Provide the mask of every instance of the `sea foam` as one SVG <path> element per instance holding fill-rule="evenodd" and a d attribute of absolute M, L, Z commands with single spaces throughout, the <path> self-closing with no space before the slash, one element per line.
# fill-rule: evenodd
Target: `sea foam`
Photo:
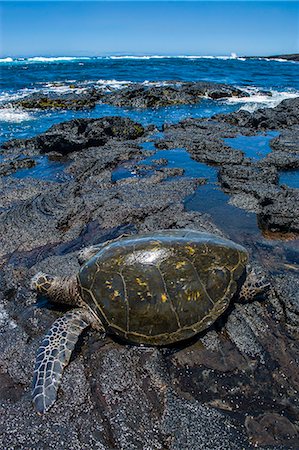
<path fill-rule="evenodd" d="M 241 89 L 249 94 L 249 97 L 232 97 L 225 99 L 225 102 L 230 104 L 232 103 L 243 104 L 239 110 L 244 110 L 252 112 L 260 108 L 266 107 L 271 108 L 275 107 L 283 101 L 283 100 L 288 99 L 299 97 L 299 91 L 278 91 L 272 90 L 268 91 L 273 95 L 268 95 L 258 90 L 258 88 L 252 87 L 245 88 L 241 87 L 239 88 Z"/>
<path fill-rule="evenodd" d="M 4 108 L 0 109 L 0 122 L 21 123 L 21 122 L 34 120 L 34 116 L 25 111 L 20 109 L 16 109 L 9 107 L 8 108 Z"/>
<path fill-rule="evenodd" d="M 14 61 L 13 58 L 9 57 L 5 58 L 0 58 L 0 63 L 10 63 Z"/>
<path fill-rule="evenodd" d="M 35 56 L 37 57 L 27 58 L 27 61 L 32 62 L 46 62 L 44 63 L 51 62 L 69 61 L 84 60 L 88 60 L 92 58 L 88 57 L 69 57 L 65 56 L 57 57 L 49 57 Z"/>
<path fill-rule="evenodd" d="M 15 63 L 20 65 L 22 64 L 43 63 L 67 62 L 72 62 L 88 60 L 93 59 L 92 57 L 74 57 L 64 56 L 54 57 L 34 56 L 36 57 L 22 58 L 14 58 L 10 57 L 0 58 L 0 64 L 8 64 Z"/>
<path fill-rule="evenodd" d="M 11 63 L 22 64 L 47 63 L 72 62 L 78 62 L 83 65 L 82 61 L 103 60 L 101 59 L 112 60 L 140 60 L 163 59 L 177 59 L 194 60 L 198 59 L 219 60 L 231 60 L 242 61 L 259 60 L 273 62 L 271 61 L 280 62 L 291 62 L 296 63 L 296 61 L 291 61 L 280 58 L 271 58 L 251 57 L 249 58 L 241 57 L 234 53 L 229 54 L 231 55 L 168 55 L 120 55 L 98 56 L 59 56 L 53 57 L 37 56 L 25 58 L 16 58 L 8 57 L 0 58 L 0 64 L 13 64 Z"/>

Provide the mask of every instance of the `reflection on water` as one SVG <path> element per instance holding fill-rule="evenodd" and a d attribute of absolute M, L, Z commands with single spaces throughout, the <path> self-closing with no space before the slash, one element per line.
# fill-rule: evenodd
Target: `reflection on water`
<path fill-rule="evenodd" d="M 169 150 L 159 150 L 153 155 L 139 162 L 144 165 L 153 165 L 154 161 L 160 159 L 166 159 L 168 162 L 160 167 L 175 168 L 180 168 L 184 170 L 184 176 L 191 178 L 209 178 L 215 176 L 216 170 L 208 165 L 198 162 L 192 159 L 189 154 L 185 149 L 181 148 L 176 148 Z"/>
<path fill-rule="evenodd" d="M 270 141 L 279 135 L 279 133 L 275 131 L 270 131 L 266 133 L 253 136 L 249 136 L 239 135 L 233 138 L 228 138 L 224 139 L 225 143 L 234 149 L 243 151 L 246 157 L 250 158 L 254 160 L 258 160 L 266 157 L 269 152 L 271 152 Z"/>
<path fill-rule="evenodd" d="M 134 168 L 130 167 L 120 166 L 112 172 L 112 182 L 127 178 L 149 176 L 154 173 L 154 169 L 161 168 L 180 168 L 184 170 L 184 176 L 190 178 L 201 178 L 212 179 L 216 178 L 216 169 L 205 164 L 197 162 L 191 158 L 188 152 L 182 148 L 177 148 L 169 150 L 158 150 L 152 155 L 135 163 Z M 153 150 L 154 147 L 152 142 L 147 142 L 141 146 L 148 150 Z M 148 170 L 145 166 L 148 166 Z"/>
<path fill-rule="evenodd" d="M 61 182 L 67 181 L 71 176 L 63 172 L 69 163 L 60 158 L 59 160 L 51 159 L 47 156 L 38 156 L 40 157 L 33 158 L 37 164 L 31 168 L 27 168 L 21 169 L 10 175 L 14 178 L 20 179 L 29 178 L 34 178 L 39 179 L 44 181 Z"/>
<path fill-rule="evenodd" d="M 279 179 L 279 184 L 281 185 L 285 185 L 292 188 L 296 188 L 299 189 L 299 170 L 290 170 L 288 171 L 284 171 L 280 172 Z"/>
<path fill-rule="evenodd" d="M 229 195 L 223 193 L 217 183 L 213 180 L 209 180 L 207 184 L 198 187 L 195 193 L 185 199 L 185 207 L 187 211 L 196 211 L 209 214 L 212 218 L 214 223 L 222 230 L 233 240 L 242 244 L 254 234 L 261 234 L 257 224 L 256 214 L 251 212 L 247 212 L 228 203 L 229 199 Z"/>

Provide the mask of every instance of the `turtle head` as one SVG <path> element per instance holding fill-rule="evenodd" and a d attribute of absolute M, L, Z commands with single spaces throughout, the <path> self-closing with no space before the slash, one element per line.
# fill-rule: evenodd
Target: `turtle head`
<path fill-rule="evenodd" d="M 78 285 L 77 276 L 65 277 L 58 277 L 43 273 L 39 271 L 31 280 L 31 289 L 42 295 L 43 295 L 49 298 L 49 300 L 55 303 L 74 305 L 78 306 L 82 306 L 83 301 L 79 292 Z"/>
<path fill-rule="evenodd" d="M 239 298 L 243 301 L 252 301 L 256 297 L 265 293 L 270 289 L 270 284 L 264 275 L 257 274 L 254 268 L 249 268 L 246 278 L 240 290 Z"/>
<path fill-rule="evenodd" d="M 55 277 L 45 273 L 39 272 L 31 279 L 31 289 L 43 295 L 47 295 L 51 289 L 52 286 L 55 279 Z"/>

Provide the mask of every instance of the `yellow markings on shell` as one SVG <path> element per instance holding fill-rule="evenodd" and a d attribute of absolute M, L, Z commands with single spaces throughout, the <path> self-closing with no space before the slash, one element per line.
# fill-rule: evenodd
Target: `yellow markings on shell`
<path fill-rule="evenodd" d="M 118 297 L 120 296 L 120 292 L 118 290 L 114 290 L 114 292 L 112 294 L 112 300 L 114 300 Z"/>
<path fill-rule="evenodd" d="M 155 244 L 153 245 L 159 246 L 159 249 L 161 245 L 161 241 L 157 240 L 153 240 L 155 241 L 151 241 L 150 244 Z"/>
<path fill-rule="evenodd" d="M 187 266 L 187 262 L 185 261 L 180 261 L 176 263 L 175 268 L 178 269 L 179 269 L 185 266 L 186 264 Z"/>
<path fill-rule="evenodd" d="M 198 291 L 191 291 L 189 290 L 186 292 L 187 296 L 187 300 L 189 301 L 193 301 L 197 300 L 201 298 L 201 293 Z"/>
<path fill-rule="evenodd" d="M 144 281 L 143 281 L 138 277 L 136 277 L 136 281 L 139 286 L 143 287 L 147 287 L 147 283 Z"/>
<path fill-rule="evenodd" d="M 160 245 L 156 245 L 154 246 L 149 248 L 150 251 L 152 252 L 156 252 L 160 250 L 161 250 L 161 246 Z"/>
<path fill-rule="evenodd" d="M 190 255 L 194 255 L 195 251 L 196 251 L 191 245 L 187 245 L 185 248 Z"/>
<path fill-rule="evenodd" d="M 124 258 L 123 256 L 117 256 L 115 259 L 115 264 L 119 266 L 121 266 L 123 264 Z"/>
<path fill-rule="evenodd" d="M 112 288 L 112 283 L 110 281 L 106 281 L 105 284 L 108 288 Z"/>
<path fill-rule="evenodd" d="M 164 304 L 167 300 L 167 296 L 166 293 L 162 293 L 161 296 L 161 300 Z"/>

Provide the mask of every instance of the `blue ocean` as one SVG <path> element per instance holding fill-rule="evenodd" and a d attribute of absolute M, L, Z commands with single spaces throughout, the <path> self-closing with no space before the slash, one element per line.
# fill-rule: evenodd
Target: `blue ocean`
<path fill-rule="evenodd" d="M 78 117 L 99 117 L 109 115 L 128 116 L 143 124 L 154 124 L 160 127 L 164 123 L 174 123 L 188 117 L 209 117 L 216 113 L 245 109 L 251 111 L 259 107 L 274 107 L 283 99 L 299 96 L 299 63 L 281 60 L 253 59 L 238 58 L 234 55 L 229 57 L 213 57 L 183 56 L 179 57 L 145 56 L 76 57 L 56 57 L 6 58 L 0 59 L 0 108 L 1 142 L 12 138 L 33 136 L 45 130 L 55 123 Z M 234 85 L 249 93 L 251 97 L 226 99 L 216 101 L 205 99 L 197 105 L 168 107 L 155 109 L 143 109 L 119 108 L 106 105 L 98 105 L 94 110 L 49 112 L 27 111 L 15 108 L 10 104 L 15 100 L 21 99 L 34 93 L 49 94 L 74 92 L 81 92 L 93 86 L 104 91 L 109 91 L 131 85 L 136 82 L 157 85 L 173 81 L 209 81 Z"/>

